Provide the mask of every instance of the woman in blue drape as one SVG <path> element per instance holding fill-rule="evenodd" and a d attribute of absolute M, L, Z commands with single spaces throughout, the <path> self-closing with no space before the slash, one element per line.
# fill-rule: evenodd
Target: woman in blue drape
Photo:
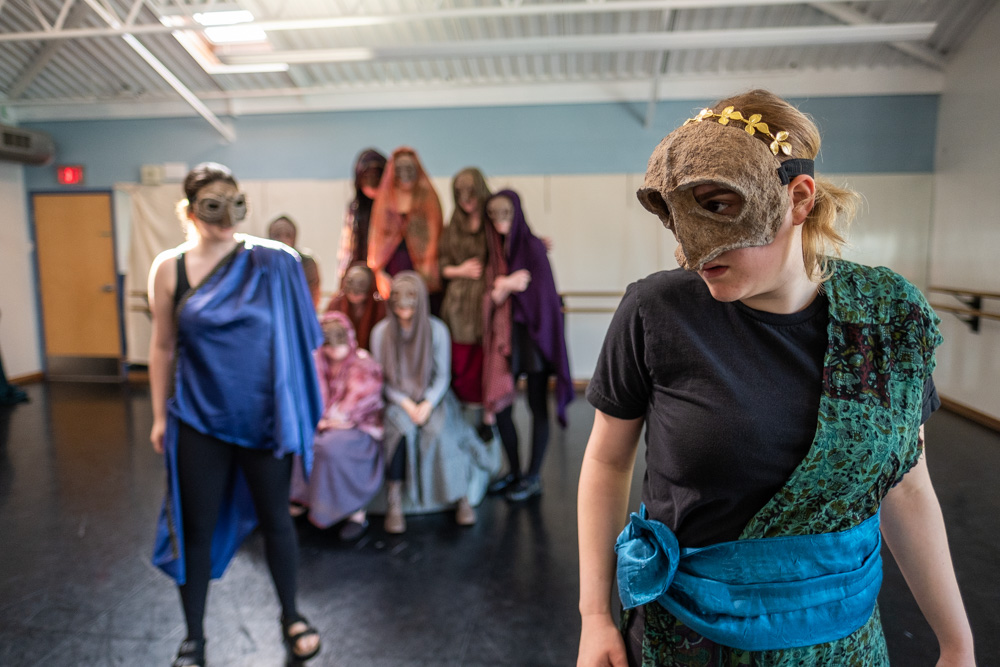
<path fill-rule="evenodd" d="M 182 210 L 191 240 L 156 257 L 150 272 L 149 297 L 153 326 L 149 367 L 154 418 L 151 439 L 154 449 L 166 456 L 167 492 L 157 532 L 154 563 L 177 581 L 188 631 L 172 666 L 205 665 L 204 613 L 209 579 L 220 577 L 243 539 L 260 523 L 265 543 L 268 563 L 282 609 L 281 624 L 290 655 L 299 660 L 309 659 L 319 651 L 319 634 L 296 609 L 298 545 L 287 506 L 294 455 L 299 455 L 308 474 L 313 436 L 322 406 L 311 352 L 320 345 L 321 337 L 298 255 L 283 244 L 234 233 L 235 224 L 246 216 L 246 201 L 229 169 L 213 162 L 196 166 L 185 178 Z"/>

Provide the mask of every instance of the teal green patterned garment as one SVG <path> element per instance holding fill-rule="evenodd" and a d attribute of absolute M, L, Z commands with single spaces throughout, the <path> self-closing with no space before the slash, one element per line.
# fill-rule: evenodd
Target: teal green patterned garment
<path fill-rule="evenodd" d="M 741 539 L 825 533 L 850 529 L 874 514 L 890 488 L 920 459 L 922 444 L 919 437 L 925 384 L 934 369 L 934 350 L 940 343 L 939 320 L 917 288 L 889 269 L 836 260 L 832 277 L 825 285 L 830 317 L 817 431 L 810 450 L 786 483 L 743 529 Z M 723 665 L 727 667 L 813 665 L 875 667 L 889 664 L 878 609 L 861 629 L 838 641 L 792 649 L 752 652 L 718 646 L 683 625 L 657 603 L 646 604 L 642 667 Z"/>

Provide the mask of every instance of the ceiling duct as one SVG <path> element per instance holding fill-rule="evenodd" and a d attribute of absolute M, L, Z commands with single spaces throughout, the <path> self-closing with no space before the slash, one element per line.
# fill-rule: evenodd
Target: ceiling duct
<path fill-rule="evenodd" d="M 0 124 L 0 160 L 35 165 L 45 165 L 52 162 L 55 152 L 55 146 L 50 136 L 44 133 Z"/>

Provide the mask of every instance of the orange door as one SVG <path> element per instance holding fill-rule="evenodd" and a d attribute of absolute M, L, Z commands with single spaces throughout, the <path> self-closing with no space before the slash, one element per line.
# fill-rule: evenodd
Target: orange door
<path fill-rule="evenodd" d="M 47 367 L 52 374 L 75 360 L 77 368 L 87 368 L 86 360 L 105 361 L 103 367 L 116 375 L 121 356 L 121 342 L 112 221 L 111 195 L 107 193 L 74 193 L 70 194 L 33 194 L 34 216 Z"/>

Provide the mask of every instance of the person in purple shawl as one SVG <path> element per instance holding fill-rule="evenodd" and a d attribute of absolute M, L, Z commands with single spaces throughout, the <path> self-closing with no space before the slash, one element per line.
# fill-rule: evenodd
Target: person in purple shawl
<path fill-rule="evenodd" d="M 486 201 L 488 257 L 484 303 L 484 409 L 488 418 L 494 418 L 511 468 L 508 474 L 490 486 L 491 493 L 504 493 L 510 501 L 519 501 L 541 494 L 540 471 L 549 439 L 548 386 L 550 376 L 555 376 L 557 413 L 560 424 L 566 426 L 566 407 L 574 397 L 565 338 L 561 298 L 557 291 L 545 243 L 531 232 L 524 217 L 519 196 L 511 190 L 502 190 Z M 532 415 L 532 456 L 527 472 L 522 474 L 518 450 L 518 439 L 511 415 L 515 382 L 522 374 L 527 376 L 527 399 Z"/>

